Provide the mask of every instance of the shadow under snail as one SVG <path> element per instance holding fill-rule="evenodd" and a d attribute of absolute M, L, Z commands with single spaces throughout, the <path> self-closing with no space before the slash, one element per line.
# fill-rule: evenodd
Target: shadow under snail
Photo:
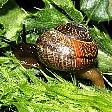
<path fill-rule="evenodd" d="M 43 64 L 46 67 L 61 71 L 70 72 L 72 72 L 77 71 L 76 76 L 76 77 L 90 79 L 95 86 L 104 88 L 105 87 L 103 77 L 100 71 L 92 66 L 94 61 L 97 57 L 98 51 L 96 44 L 93 40 L 91 36 L 87 30 L 83 25 L 74 23 L 68 23 L 66 24 L 61 24 L 56 27 L 52 29 L 47 31 L 40 36 L 37 40 L 36 44 L 25 43 L 27 42 L 25 41 L 27 40 L 23 39 L 24 41 L 23 42 L 18 44 L 18 48 L 13 50 L 13 52 L 17 59 L 19 59 L 22 63 L 23 66 L 27 68 L 30 67 L 39 68 L 43 68 Z"/>

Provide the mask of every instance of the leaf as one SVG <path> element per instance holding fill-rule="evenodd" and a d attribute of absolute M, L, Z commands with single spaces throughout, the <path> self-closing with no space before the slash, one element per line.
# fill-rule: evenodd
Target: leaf
<path fill-rule="evenodd" d="M 64 0 L 63 2 L 54 0 L 53 1 L 49 0 L 51 2 L 46 1 L 46 3 L 45 1 L 46 5 L 45 9 L 38 11 L 35 15 L 31 15 L 25 18 L 25 22 L 27 27 L 27 29 L 35 28 L 43 30 L 44 29 L 52 28 L 61 23 L 66 23 L 70 21 L 64 14 L 59 11 L 61 10 L 56 9 L 53 4 L 55 4 L 58 6 L 56 7 L 60 7 L 64 10 L 68 12 L 66 13 L 70 13 L 70 16 L 72 16 L 76 22 L 82 22 L 83 18 L 82 14 L 77 10 L 76 10 L 74 6 L 70 0 Z"/>
<path fill-rule="evenodd" d="M 61 12 L 59 12 L 61 11 L 57 9 L 53 4 L 57 5 L 57 7 L 61 7 L 62 9 L 66 11 L 66 13 L 70 14 L 71 18 L 72 16 L 73 18 L 76 22 L 82 22 L 83 18 L 82 14 L 77 10 L 76 10 L 74 6 L 70 0 L 64 0 L 63 3 L 60 1 L 56 1 L 54 0 L 52 1 L 48 0 L 50 1 L 45 1 L 45 9 L 41 10 L 39 10 L 36 14 L 32 14 L 28 16 L 24 19 L 24 23 L 26 27 L 26 31 L 27 30 L 35 29 L 37 32 L 37 34 L 33 34 L 33 38 L 30 37 L 32 36 L 27 37 L 30 38 L 27 40 L 31 39 L 33 40 L 32 41 L 36 40 L 39 36 L 40 35 L 47 30 L 48 30 L 57 26 L 57 25 L 69 22 L 71 21 L 66 17 L 66 15 Z"/>
<path fill-rule="evenodd" d="M 76 9 L 71 0 L 61 0 L 63 1 L 59 0 L 47 0 L 54 4 L 63 9 L 73 20 L 74 21 L 79 23 L 83 21 L 83 17 L 81 12 Z"/>
<path fill-rule="evenodd" d="M 112 56 L 107 54 L 104 52 L 100 50 L 98 52 L 98 59 L 97 57 L 98 61 L 98 68 L 103 72 L 108 72 L 106 73 L 112 72 Z"/>
<path fill-rule="evenodd" d="M 93 28 L 88 29 L 90 30 L 91 34 L 96 42 L 99 49 L 107 54 L 111 55 L 112 57 L 112 40 L 110 36 L 106 33 L 103 31 L 102 32 L 95 27 Z"/>
<path fill-rule="evenodd" d="M 89 19 L 94 20 L 99 22 L 112 20 L 112 1 L 110 0 L 81 0 L 80 3 L 81 8 L 82 10 L 86 15 Z"/>
<path fill-rule="evenodd" d="M 47 30 L 51 28 L 53 28 L 59 24 L 63 23 L 67 23 L 69 21 L 66 17 L 66 16 L 61 13 L 57 10 L 50 4 L 46 4 L 46 8 L 37 12 L 35 15 L 31 15 L 27 16 L 24 20 L 24 24 L 26 25 L 26 30 L 37 29 L 39 33 L 42 33 Z"/>
<path fill-rule="evenodd" d="M 0 9 L 0 22 L 4 27 L 6 31 L 4 35 L 8 38 L 12 40 L 13 40 L 12 37 L 16 35 L 16 32 L 22 28 L 21 25 L 22 21 L 25 16 L 25 14 L 19 7 L 19 5 L 18 7 L 14 0 L 9 0 L 7 4 L 6 3 L 2 9 Z"/>
<path fill-rule="evenodd" d="M 108 34 L 103 31 L 102 32 L 95 27 L 94 28 L 90 28 L 89 31 L 90 31 L 92 36 L 96 42 L 97 45 L 99 50 L 98 55 L 98 67 L 101 71 L 106 72 L 112 71 L 112 40 Z"/>
<path fill-rule="evenodd" d="M 46 3 L 46 5 L 45 9 L 39 11 L 35 14 L 33 14 L 29 15 L 24 18 L 24 23 L 27 31 L 28 30 L 33 30 L 34 32 L 34 30 L 38 33 L 35 33 L 31 32 L 30 35 L 27 36 L 27 38 L 30 42 L 33 41 L 33 42 L 36 41 L 39 36 L 40 35 L 45 32 L 45 31 L 55 27 L 59 24 L 70 22 L 69 21 L 68 17 L 67 19 L 66 16 L 61 13 L 50 4 L 48 3 Z"/>
<path fill-rule="evenodd" d="M 8 0 L 0 0 L 0 8 L 2 8 L 2 6 L 6 3 L 7 3 Z"/>

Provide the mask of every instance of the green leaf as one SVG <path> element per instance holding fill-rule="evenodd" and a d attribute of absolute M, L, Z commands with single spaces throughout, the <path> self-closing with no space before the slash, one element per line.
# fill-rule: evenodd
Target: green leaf
<path fill-rule="evenodd" d="M 82 10 L 86 15 L 89 19 L 94 20 L 99 22 L 103 21 L 107 21 L 112 20 L 112 1 L 110 0 L 81 0 L 80 3 L 81 8 Z"/>
<path fill-rule="evenodd" d="M 2 9 L 0 9 L 0 23 L 3 24 L 6 31 L 6 33 L 4 35 L 8 38 L 12 40 L 13 40 L 12 37 L 16 35 L 16 32 L 22 28 L 21 25 L 22 21 L 25 16 L 25 14 L 19 7 L 19 5 L 18 7 L 14 0 L 10 0 L 7 2 L 8 3 L 4 5 Z"/>
<path fill-rule="evenodd" d="M 0 8 L 2 8 L 2 6 L 6 3 L 7 3 L 8 0 L 0 0 Z"/>
<path fill-rule="evenodd" d="M 96 42 L 99 49 L 107 54 L 111 55 L 112 57 L 112 40 L 110 36 L 109 36 L 107 32 L 106 34 L 103 30 L 102 32 L 95 27 L 94 28 L 90 28 L 90 30 L 91 34 Z"/>
<path fill-rule="evenodd" d="M 112 56 L 107 54 L 104 52 L 100 50 L 98 52 L 98 59 L 97 57 L 98 61 L 98 68 L 103 72 L 107 72 L 107 73 L 112 71 Z"/>
<path fill-rule="evenodd" d="M 47 0 L 54 4 L 63 9 L 74 21 L 79 23 L 83 21 L 83 17 L 81 12 L 76 9 L 71 0 L 61 0 L 63 1 L 59 0 Z"/>
<path fill-rule="evenodd" d="M 31 39 L 31 35 L 28 36 L 28 40 L 32 39 L 33 43 L 39 36 L 40 35 L 47 30 L 48 30 L 57 26 L 57 25 L 69 22 L 71 21 L 65 16 L 67 15 L 65 15 L 55 8 L 54 5 L 51 4 L 56 4 L 57 6 L 62 8 L 64 10 L 77 22 L 82 22 L 83 18 L 82 14 L 77 10 L 76 10 L 74 6 L 70 0 L 65 0 L 63 3 L 59 1 L 45 1 L 45 9 L 40 10 L 36 13 L 35 14 L 31 14 L 24 19 L 24 23 L 26 27 L 26 30 L 30 30 L 33 29 L 37 30 L 37 34 L 31 34 L 33 35 Z"/>
<path fill-rule="evenodd" d="M 64 10 L 69 14 L 69 16 L 73 17 L 73 19 L 77 22 L 82 22 L 83 18 L 82 14 L 77 10 L 76 10 L 74 6 L 70 0 L 64 0 L 63 2 L 56 0 L 58 1 L 54 0 L 52 1 L 48 0 L 51 2 L 46 1 L 46 3 L 45 1 L 46 5 L 45 9 L 38 11 L 35 15 L 31 15 L 25 18 L 25 22 L 27 29 L 28 30 L 32 28 L 37 28 L 39 30 L 40 28 L 41 32 L 46 29 L 52 28 L 61 23 L 66 23 L 70 21 L 66 16 L 55 8 L 52 4 L 56 4 L 57 6 L 62 8 Z"/>
<path fill-rule="evenodd" d="M 46 5 L 45 9 L 38 11 L 35 15 L 31 15 L 27 16 L 24 20 L 24 24 L 26 25 L 26 30 L 37 29 L 39 33 L 42 33 L 47 30 L 51 28 L 53 28 L 59 24 L 63 23 L 67 23 L 69 21 L 66 17 L 66 16 L 61 13 L 57 10 L 50 4 L 46 3 Z"/>
<path fill-rule="evenodd" d="M 106 72 L 112 71 L 112 40 L 108 34 L 103 31 L 102 32 L 95 27 L 93 28 L 88 29 L 90 30 L 92 36 L 96 42 L 97 45 L 99 50 L 98 55 L 98 67 L 101 71 Z"/>
<path fill-rule="evenodd" d="M 46 6 L 45 9 L 43 9 L 39 11 L 35 14 L 31 14 L 25 17 L 27 18 L 24 18 L 24 23 L 27 31 L 28 30 L 34 30 L 38 33 L 32 33 L 32 32 L 28 35 L 27 36 L 27 40 L 31 42 L 31 41 L 34 42 L 36 41 L 39 36 L 40 35 L 45 32 L 45 31 L 55 27 L 60 24 L 69 22 L 69 20 L 70 19 L 66 18 L 66 16 L 54 8 L 51 4 L 46 2 Z"/>

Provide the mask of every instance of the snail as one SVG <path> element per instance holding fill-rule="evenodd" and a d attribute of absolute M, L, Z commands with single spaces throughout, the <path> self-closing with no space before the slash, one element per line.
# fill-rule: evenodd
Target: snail
<path fill-rule="evenodd" d="M 23 36 L 23 42 L 18 44 L 18 46 L 17 48 L 13 50 L 13 54 L 15 55 L 17 59 L 21 60 L 23 66 L 26 67 L 43 68 L 43 66 L 46 67 L 61 71 L 70 72 L 74 73 L 74 71 L 77 71 L 76 76 L 77 77 L 81 78 L 85 78 L 90 79 L 95 86 L 104 88 L 105 86 L 104 82 L 103 77 L 100 71 L 92 66 L 94 61 L 97 57 L 98 51 L 96 44 L 93 40 L 93 39 L 88 30 L 81 24 L 72 23 L 69 23 L 65 24 L 61 24 L 56 27 L 45 32 L 38 38 L 36 44 L 31 44 L 26 42 L 26 41 Z"/>

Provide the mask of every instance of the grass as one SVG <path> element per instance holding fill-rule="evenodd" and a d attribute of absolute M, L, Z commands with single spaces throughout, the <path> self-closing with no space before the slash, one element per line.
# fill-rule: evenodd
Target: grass
<path fill-rule="evenodd" d="M 0 101 L 1 109 L 5 106 L 10 106 L 10 108 L 12 108 L 12 106 L 15 111 L 22 112 L 70 112 L 110 112 L 112 111 L 112 95 L 111 91 L 107 90 L 100 89 L 93 87 L 88 87 L 80 83 L 81 89 L 80 89 L 73 83 L 67 81 L 62 78 L 56 74 L 53 75 L 57 78 L 52 78 L 50 77 L 42 71 L 40 70 L 41 71 L 34 69 L 26 69 L 22 67 L 20 63 L 15 57 L 11 56 L 6 56 L 8 57 L 0 57 L 0 85 Z M 40 72 L 47 78 L 48 82 L 46 83 L 41 79 L 36 77 L 36 74 L 39 74 Z"/>

